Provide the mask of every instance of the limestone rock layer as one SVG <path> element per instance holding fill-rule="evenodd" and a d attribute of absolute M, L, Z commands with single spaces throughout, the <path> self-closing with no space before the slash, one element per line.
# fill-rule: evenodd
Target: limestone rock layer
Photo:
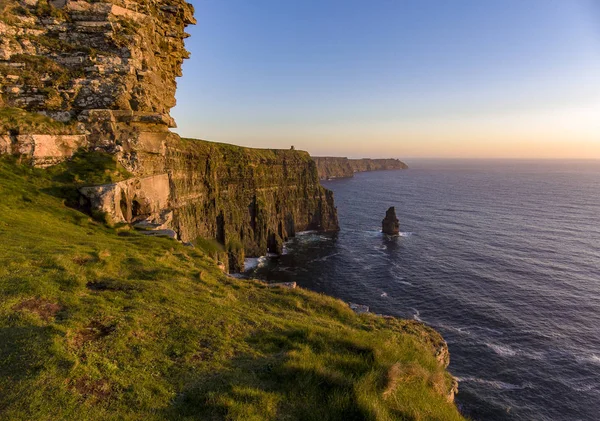
<path fill-rule="evenodd" d="M 82 0 L 5 0 L 0 3 L 0 85 L 2 89 L 0 105 L 42 113 L 58 121 L 87 123 L 91 110 L 115 110 L 120 119 L 171 126 L 175 124 L 169 116 L 169 111 L 175 104 L 176 77 L 181 75 L 181 62 L 190 55 L 184 48 L 185 26 L 194 22 L 192 6 L 181 0 L 98 0 L 93 2 Z"/>

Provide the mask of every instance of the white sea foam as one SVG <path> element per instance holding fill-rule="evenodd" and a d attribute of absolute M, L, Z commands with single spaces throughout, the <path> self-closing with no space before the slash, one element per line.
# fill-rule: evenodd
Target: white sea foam
<path fill-rule="evenodd" d="M 517 355 L 518 351 L 510 347 L 505 345 L 501 345 L 490 343 L 485 343 L 486 346 L 490 348 L 497 354 L 503 356 L 513 356 Z"/>
<path fill-rule="evenodd" d="M 483 379 L 475 377 L 457 377 L 458 382 L 468 382 L 475 383 L 487 386 L 495 389 L 502 390 L 519 390 L 527 388 L 532 386 L 527 384 L 521 385 L 517 385 L 500 381 Z"/>
<path fill-rule="evenodd" d="M 258 267 L 261 258 L 247 258 L 244 260 L 244 264 L 246 271 L 248 271 Z"/>
<path fill-rule="evenodd" d="M 317 231 L 311 230 L 307 230 L 309 231 L 303 231 L 297 232 L 295 233 L 296 237 L 298 237 L 310 235 L 317 234 Z"/>
<path fill-rule="evenodd" d="M 413 319 L 420 322 L 424 321 L 420 318 L 420 313 L 418 309 L 412 308 L 412 310 L 416 313 L 414 314 L 413 315 Z"/>
<path fill-rule="evenodd" d="M 589 354 L 585 355 L 576 355 L 575 357 L 578 362 L 585 363 L 591 363 L 595 365 L 600 365 L 600 355 L 592 354 Z"/>

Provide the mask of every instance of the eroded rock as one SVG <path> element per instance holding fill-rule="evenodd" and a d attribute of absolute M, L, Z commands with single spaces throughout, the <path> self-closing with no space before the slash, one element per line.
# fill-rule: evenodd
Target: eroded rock
<path fill-rule="evenodd" d="M 387 210 L 385 218 L 382 221 L 382 232 L 387 235 L 396 236 L 400 234 L 399 227 L 399 221 L 396 215 L 395 211 L 395 207 L 391 207 Z"/>

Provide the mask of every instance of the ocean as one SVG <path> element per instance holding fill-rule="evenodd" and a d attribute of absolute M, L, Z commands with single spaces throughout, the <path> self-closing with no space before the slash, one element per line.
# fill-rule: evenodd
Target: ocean
<path fill-rule="evenodd" d="M 440 331 L 448 343 L 451 357 L 450 372 L 460 380 L 456 403 L 464 414 L 476 420 L 600 420 L 600 161 L 428 161 L 409 162 L 410 170 L 357 173 L 354 178 L 323 181 L 324 186 L 334 191 L 342 231 L 336 234 L 302 233 L 288 243 L 284 256 L 259 259 L 249 275 L 271 281 L 295 281 L 302 287 L 334 296 L 346 301 L 370 306 L 372 312 L 420 320 Z M 388 206 L 395 206 L 402 232 L 400 237 L 388 238 L 379 231 Z"/>

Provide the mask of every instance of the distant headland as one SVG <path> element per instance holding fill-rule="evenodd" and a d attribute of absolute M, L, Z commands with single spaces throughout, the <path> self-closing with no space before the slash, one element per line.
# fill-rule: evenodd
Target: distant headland
<path fill-rule="evenodd" d="M 351 177 L 357 172 L 363 172 L 383 170 L 394 170 L 409 169 L 406 164 L 398 159 L 386 158 L 388 159 L 371 159 L 367 158 L 357 159 L 351 159 L 344 157 L 312 157 L 317 165 L 318 176 L 322 180 L 338 178 Z"/>

